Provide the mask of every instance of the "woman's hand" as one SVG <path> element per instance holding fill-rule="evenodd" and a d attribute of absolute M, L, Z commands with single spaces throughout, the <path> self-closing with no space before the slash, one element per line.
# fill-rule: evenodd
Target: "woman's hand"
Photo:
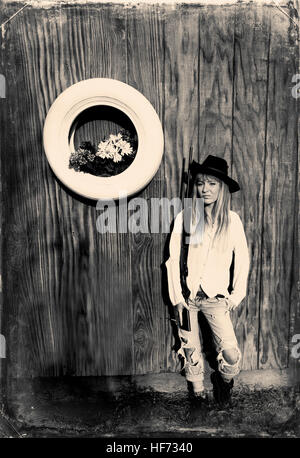
<path fill-rule="evenodd" d="M 183 309 L 185 308 L 188 310 L 190 310 L 189 306 L 184 302 L 185 303 L 181 302 L 175 306 L 175 320 L 179 328 L 180 327 L 182 326 L 182 321 Z"/>
<path fill-rule="evenodd" d="M 181 302 L 177 304 L 176 307 L 179 313 L 180 312 L 181 312 L 183 308 L 186 308 L 187 310 L 191 310 L 190 309 L 189 305 L 188 305 L 184 302 L 185 303 Z"/>

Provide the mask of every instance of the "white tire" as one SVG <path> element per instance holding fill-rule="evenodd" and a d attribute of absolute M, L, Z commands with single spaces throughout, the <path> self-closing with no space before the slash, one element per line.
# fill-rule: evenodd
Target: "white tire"
<path fill-rule="evenodd" d="M 50 108 L 45 121 L 43 135 L 44 149 L 49 163 L 53 171 L 62 183 L 77 193 L 87 198 L 98 200 L 118 199 L 121 193 L 128 196 L 134 194 L 144 188 L 151 180 L 159 168 L 162 159 L 164 143 L 162 126 L 158 116 L 150 102 L 138 91 L 132 87 L 120 81 L 106 78 L 94 78 L 79 82 L 71 86 L 58 96 Z M 97 105 L 110 106 L 120 110 L 128 116 L 134 125 L 138 136 L 138 149 L 134 160 L 128 168 L 118 175 L 107 177 L 98 177 L 87 173 L 79 172 L 69 168 L 70 153 L 74 150 L 74 130 L 70 131 L 77 116 L 87 109 Z"/>

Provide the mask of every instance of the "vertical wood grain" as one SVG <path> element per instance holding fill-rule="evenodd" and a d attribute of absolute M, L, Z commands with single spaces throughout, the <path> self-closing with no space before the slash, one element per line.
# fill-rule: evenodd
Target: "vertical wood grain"
<path fill-rule="evenodd" d="M 295 188 L 295 217 L 294 236 L 293 263 L 292 286 L 290 301 L 290 315 L 289 319 L 290 323 L 289 330 L 289 338 L 288 342 L 289 348 L 289 355 L 288 366 L 291 371 L 291 377 L 293 381 L 300 381 L 300 372 L 299 357 L 295 358 L 292 354 L 292 349 L 297 342 L 293 341 L 293 336 L 300 334 L 300 215 L 299 208 L 300 186 L 300 109 L 299 98 L 300 94 L 298 90 L 297 107 L 297 143 L 298 149 L 297 164 L 295 164 L 296 183 Z M 298 52 L 296 60 L 297 75 L 300 73 L 300 46 L 298 46 Z M 299 2 L 297 2 L 298 8 L 298 30 L 300 30 Z M 300 39 L 299 32 L 298 33 L 298 40 Z"/>
<path fill-rule="evenodd" d="M 185 156 L 187 165 L 190 147 L 193 147 L 194 157 L 198 155 L 199 119 L 199 46 L 199 10 L 196 6 L 185 7 L 171 11 L 166 11 L 164 30 L 164 44 L 165 50 L 164 71 L 165 75 L 164 84 L 165 109 L 164 114 L 165 138 L 165 166 L 166 194 L 169 199 L 180 197 L 180 186 L 182 170 L 182 161 Z M 180 366 L 178 358 L 174 351 L 170 351 L 166 369 L 171 371 L 178 370 Z M 171 349 L 174 345 L 174 338 L 170 327 L 166 344 Z"/>
<path fill-rule="evenodd" d="M 70 85 L 85 78 L 110 77 L 129 83 L 143 93 L 153 105 L 163 122 L 165 138 L 165 152 L 163 162 L 154 179 L 138 196 L 147 199 L 150 208 L 152 197 L 179 197 L 182 159 L 193 145 L 195 159 L 203 160 L 209 153 L 225 157 L 231 167 L 231 174 L 241 184 L 242 192 L 232 196 L 232 209 L 238 212 L 245 226 L 251 259 L 248 295 L 234 315 L 234 323 L 243 355 L 243 368 L 285 367 L 288 362 L 289 338 L 297 331 L 298 266 L 297 236 L 298 182 L 297 141 L 298 101 L 291 97 L 292 75 L 299 72 L 298 49 L 287 18 L 277 10 L 254 5 L 213 8 L 182 5 L 176 7 L 146 6 L 139 9 L 108 5 L 58 6 L 47 9 L 27 8 L 5 28 L 1 48 L 7 83 L 7 98 L 0 101 L 5 110 L 2 114 L 1 145 L 3 292 L 3 332 L 7 339 L 7 381 L 16 376 L 87 375 L 116 375 L 179 370 L 178 358 L 171 348 L 174 343 L 161 266 L 166 252 L 167 234 L 99 234 L 96 229 L 98 213 L 94 203 L 72 193 L 57 180 L 49 167 L 42 146 L 42 130 L 46 115 L 55 98 Z M 93 133 L 94 128 L 86 125 L 86 134 Z M 11 11 L 8 6 L 3 15 L 8 17 Z"/>
<path fill-rule="evenodd" d="M 288 360 L 288 365 L 293 383 L 300 380 L 300 372 L 299 357 L 293 357 L 295 356 L 292 352 L 294 345 L 300 341 L 298 339 L 296 343 L 293 339 L 294 335 L 300 334 L 300 261 L 300 217 L 299 208 L 300 186 L 300 171 L 300 110 L 299 97 L 300 93 L 298 93 L 297 104 L 297 143 L 298 149 L 297 164 L 295 164 L 296 183 L 295 190 L 295 206 L 294 210 L 295 214 L 294 238 L 293 261 L 292 286 L 291 290 L 290 305 L 289 330 L 289 336 L 288 343 L 289 347 Z M 299 1 L 295 1 L 296 7 L 298 14 L 298 52 L 296 58 L 296 73 L 300 74 L 300 50 L 299 41 L 300 37 L 299 32 L 300 28 Z"/>
<path fill-rule="evenodd" d="M 165 155 L 167 190 L 167 197 L 179 197 L 183 156 L 188 159 L 190 147 L 192 147 L 196 158 L 198 150 L 198 132 L 199 110 L 198 105 L 199 91 L 199 10 L 195 5 L 171 11 L 167 11 L 165 19 L 164 41 L 165 53 L 165 76 L 164 87 L 166 104 L 164 116 L 165 120 Z"/>
<path fill-rule="evenodd" d="M 233 102 L 232 98 L 233 90 L 233 66 L 234 44 L 235 13 L 236 7 L 224 8 L 221 17 L 216 9 L 212 7 L 202 8 L 200 11 L 200 18 L 199 29 L 200 37 L 199 60 L 199 146 L 198 159 L 202 162 L 209 154 L 223 157 L 231 166 L 232 128 L 232 118 Z"/>
<path fill-rule="evenodd" d="M 36 231 L 31 233 L 27 245 L 17 233 L 16 237 L 23 248 L 16 260 L 14 247 L 4 257 L 10 260 L 9 270 L 16 271 L 17 278 L 8 280 L 7 288 L 14 288 L 13 300 L 14 322 L 18 323 L 18 342 L 15 349 L 19 374 L 44 375 L 70 374 L 77 375 L 132 373 L 131 314 L 127 274 L 118 276 L 118 268 L 127 273 L 127 239 L 118 239 L 116 235 L 101 235 L 96 232 L 97 213 L 94 202 L 84 200 L 66 190 L 55 178 L 48 165 L 43 152 L 38 145 L 42 143 L 41 135 L 43 123 L 46 113 L 55 98 L 64 88 L 59 84 L 64 81 L 68 85 L 91 76 L 87 70 L 87 54 L 94 61 L 102 63 L 98 75 L 122 78 L 120 61 L 114 45 L 125 49 L 124 35 L 119 17 L 116 26 L 109 54 L 94 44 L 103 42 L 97 39 L 92 19 L 88 21 L 87 10 L 65 8 L 61 13 L 50 11 L 36 23 L 36 16 L 31 17 L 31 26 L 23 30 L 24 23 L 19 23 L 18 47 L 15 51 L 17 64 L 20 60 L 26 84 L 25 100 L 30 99 L 29 105 L 22 106 L 30 112 L 30 118 L 20 114 L 17 142 L 26 136 L 25 119 L 29 124 L 31 136 L 27 145 L 17 143 L 17 150 L 24 150 L 19 170 L 27 193 L 8 183 L 8 190 L 15 189 L 14 199 L 21 199 L 18 204 L 14 201 L 9 218 L 16 217 L 20 204 L 26 217 L 15 225 L 22 235 L 34 227 Z M 108 17 L 100 16 L 104 22 L 97 21 L 97 29 L 106 37 L 105 44 L 111 36 L 113 21 L 108 12 Z M 17 113 L 22 109 L 21 94 L 15 101 L 18 106 Z M 22 74 L 16 64 L 11 75 Z M 9 179 L 14 178 L 10 167 L 8 171 Z M 107 68 L 111 68 L 115 73 L 107 74 Z M 38 94 L 30 104 L 32 93 Z M 40 160 L 34 162 L 38 150 Z M 18 292 L 12 280 L 17 280 Z M 57 75 L 64 75 L 65 79 L 58 79 Z M 8 219 L 7 230 L 12 229 Z M 90 53 L 84 52 L 89 45 Z M 31 264 L 27 268 L 26 259 Z"/>
<path fill-rule="evenodd" d="M 165 369 L 165 349 L 164 342 L 166 331 L 166 307 L 162 300 L 162 274 L 160 266 L 163 260 L 163 239 L 162 234 L 151 233 L 149 218 L 149 233 L 142 233 L 130 234 L 132 267 L 131 273 L 133 304 L 134 373 L 158 372 Z M 163 59 L 162 22 L 159 8 L 151 6 L 146 6 L 141 10 L 128 10 L 127 15 L 127 82 L 145 95 L 153 106 L 162 120 L 163 106 L 162 81 L 163 75 Z M 164 163 L 162 162 L 158 171 L 149 185 L 136 196 L 147 200 L 149 214 L 151 218 L 152 197 L 164 197 Z M 134 213 L 129 217 L 134 218 Z"/>
<path fill-rule="evenodd" d="M 271 15 L 271 32 L 269 66 L 266 152 L 265 167 L 264 206 L 262 225 L 263 230 L 262 249 L 262 263 L 260 309 L 260 315 L 259 368 L 286 367 L 288 360 L 288 349 L 290 302 L 292 298 L 293 268 L 293 258 L 295 254 L 295 220 L 297 216 L 294 209 L 297 208 L 295 191 L 297 187 L 297 101 L 292 95 L 292 77 L 297 71 L 296 63 L 298 58 L 296 54 L 295 38 L 290 32 L 288 19 L 278 11 L 273 11 Z"/>
<path fill-rule="evenodd" d="M 4 136 L 1 133 L 0 138 L 0 203 L 1 201 L 0 210 L 0 277 L 1 281 L 0 292 L 0 333 L 5 337 L 5 330 L 3 307 L 2 278 L 3 266 L 3 253 L 2 249 L 3 231 L 3 207 L 2 176 L 2 153 L 5 148 Z M 6 107 L 7 103 L 5 98 L 0 98 L 0 133 L 4 132 L 5 126 L 5 117 Z M 0 74 L 6 78 L 6 73 L 4 63 L 4 44 L 3 40 L 4 34 L 3 32 L 0 36 Z M 0 358 L 0 398 L 2 398 L 4 384 L 5 374 L 5 369 L 4 358 Z M 0 23 L 3 23 L 5 19 L 7 9 L 2 5 L 0 16 Z"/>
<path fill-rule="evenodd" d="M 243 355 L 243 369 L 256 369 L 258 345 L 261 268 L 261 239 L 263 219 L 263 198 L 265 175 L 265 141 L 269 42 L 269 17 L 267 9 L 258 7 L 249 8 L 245 7 L 238 7 L 236 16 L 234 70 L 234 96 L 233 129 L 232 175 L 240 184 L 242 190 L 232 197 L 232 209 L 238 213 L 243 223 L 248 243 L 250 258 L 250 267 L 247 296 L 235 313 L 235 326 L 237 335 Z"/>
<path fill-rule="evenodd" d="M 117 224 L 117 234 L 101 234 L 95 231 L 94 236 L 96 256 L 95 260 L 96 280 L 94 287 L 90 295 L 88 305 L 89 343 L 93 351 L 94 359 L 92 372 L 102 375 L 132 374 L 134 370 L 133 355 L 131 272 L 131 263 L 129 239 L 129 234 L 119 234 Z M 107 77 L 126 82 L 126 15 L 124 9 L 100 5 L 88 9 L 89 13 L 86 34 L 87 66 L 87 78 L 100 77 Z M 100 213 L 96 210 L 96 218 Z"/>
<path fill-rule="evenodd" d="M 3 256 L 5 260 L 5 292 L 7 312 L 7 332 L 10 337 L 8 371 L 12 376 L 30 374 L 58 373 L 56 362 L 59 358 L 59 338 L 60 323 L 55 313 L 55 292 L 52 287 L 57 274 L 56 265 L 47 259 L 49 251 L 45 250 L 50 232 L 54 238 L 59 237 L 59 226 L 55 224 L 55 215 L 49 207 L 44 207 L 47 197 L 48 185 L 47 168 L 42 149 L 42 120 L 45 116 L 48 97 L 53 89 L 52 80 L 44 87 L 43 72 L 49 63 L 51 50 L 39 53 L 40 39 L 45 27 L 53 33 L 50 21 L 45 20 L 37 21 L 35 17 L 31 16 L 30 26 L 25 26 L 26 13 L 23 17 L 17 17 L 7 30 L 5 50 L 7 62 L 8 80 L 16 85 L 9 84 L 7 97 L 10 130 L 5 132 L 5 166 L 3 170 L 3 183 L 5 196 L 4 213 L 4 249 Z M 56 252 L 55 257 L 60 259 L 60 252 Z M 57 13 L 52 11 L 52 20 Z M 50 281 L 49 271 L 52 275 Z"/>

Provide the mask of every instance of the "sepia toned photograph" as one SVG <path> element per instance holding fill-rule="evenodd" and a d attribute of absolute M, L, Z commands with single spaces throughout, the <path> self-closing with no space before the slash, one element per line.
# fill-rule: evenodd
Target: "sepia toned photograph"
<path fill-rule="evenodd" d="M 106 455 L 151 455 L 161 453 L 189 456 L 201 449 L 200 441 L 218 439 L 300 439 L 300 309 L 299 220 L 300 92 L 299 0 L 139 0 L 0 0 L 0 376 L 0 439 L 25 439 L 100 438 L 99 449 Z"/>

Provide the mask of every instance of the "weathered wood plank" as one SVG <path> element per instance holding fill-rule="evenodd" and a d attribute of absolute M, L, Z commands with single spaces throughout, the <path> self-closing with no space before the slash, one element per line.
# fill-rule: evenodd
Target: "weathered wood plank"
<path fill-rule="evenodd" d="M 164 33 L 164 50 L 165 54 L 164 61 L 164 86 L 165 108 L 164 115 L 165 137 L 165 164 L 166 196 L 170 199 L 180 196 L 180 189 L 183 157 L 188 158 L 190 147 L 193 147 L 194 157 L 198 155 L 199 90 L 199 8 L 183 6 L 175 11 L 166 11 Z M 180 367 L 178 358 L 174 351 L 170 351 L 167 363 L 167 370 L 176 370 Z M 168 337 L 165 344 L 171 349 L 174 345 L 174 337 L 170 326 Z"/>
<path fill-rule="evenodd" d="M 286 367 L 288 360 L 288 349 L 290 306 L 293 277 L 293 255 L 295 255 L 295 215 L 297 180 L 297 109 L 296 105 L 297 101 L 292 95 L 292 77 L 297 71 L 296 63 L 298 58 L 295 54 L 297 50 L 295 43 L 295 36 L 292 36 L 288 19 L 278 11 L 274 11 L 271 17 L 271 33 L 269 65 L 267 128 L 265 170 L 264 209 L 262 224 L 263 229 L 260 316 L 259 368 L 267 368 Z"/>
<path fill-rule="evenodd" d="M 298 151 L 297 164 L 295 164 L 296 183 L 295 194 L 294 223 L 295 221 L 294 230 L 293 266 L 291 294 L 290 299 L 289 336 L 289 353 L 288 366 L 290 370 L 290 378 L 293 383 L 300 379 L 299 349 L 294 355 L 295 349 L 291 352 L 293 348 L 300 340 L 295 341 L 293 338 L 296 334 L 300 335 L 300 274 L 299 270 L 300 262 L 300 215 L 299 211 L 300 189 L 300 119 L 300 109 L 299 98 L 300 94 L 298 90 L 297 106 L 298 132 L 298 137 L 297 141 L 298 147 Z M 296 74 L 300 74 L 300 47 L 298 44 L 298 53 L 295 66 L 297 70 Z M 300 18 L 299 1 L 296 2 L 298 14 L 298 26 L 300 31 Z"/>
<path fill-rule="evenodd" d="M 299 269 L 300 263 L 300 215 L 299 208 L 300 186 L 300 135 L 300 111 L 299 98 L 298 100 L 297 106 L 298 110 L 298 153 L 297 162 L 295 165 L 296 185 L 295 190 L 294 226 L 293 243 L 292 270 L 292 279 L 290 299 L 289 329 L 288 348 L 288 364 L 291 383 L 294 383 L 300 379 L 300 366 L 299 361 L 300 359 L 299 346 L 294 346 L 299 345 L 300 327 L 300 273 Z M 299 54 L 297 68 L 299 68 L 300 56 Z"/>
<path fill-rule="evenodd" d="M 41 117 L 45 112 L 45 98 L 49 94 L 45 91 L 45 97 L 39 97 L 43 92 L 43 81 L 39 78 L 40 62 L 36 51 L 39 47 L 39 34 L 45 23 L 36 24 L 35 16 L 31 16 L 31 26 L 25 26 L 24 17 L 16 18 L 6 30 L 6 44 L 7 78 L 10 82 L 15 81 L 15 86 L 9 83 L 7 96 L 8 108 L 7 115 L 10 120 L 10 130 L 5 132 L 6 158 L 3 173 L 3 191 L 6 197 L 4 204 L 4 247 L 3 256 L 5 260 L 4 284 L 7 312 L 6 330 L 9 341 L 9 358 L 7 365 L 9 376 L 15 376 L 22 374 L 43 374 L 48 368 L 50 373 L 57 373 L 52 357 L 58 353 L 56 334 L 59 331 L 59 323 L 54 327 L 53 315 L 54 301 L 49 290 L 47 270 L 52 271 L 53 265 L 42 265 L 41 246 L 45 247 L 47 239 L 47 230 L 43 224 L 45 218 L 52 224 L 53 214 L 41 211 L 42 203 L 47 200 L 47 180 L 45 176 L 46 164 L 41 158 Z M 30 68 L 31 50 L 35 50 L 34 62 Z M 47 52 L 41 52 L 41 60 L 49 58 Z M 39 102 L 31 97 L 31 93 L 38 93 Z M 54 237 L 58 234 L 58 229 L 53 231 Z M 34 91 L 31 84 L 36 86 Z"/>
<path fill-rule="evenodd" d="M 164 84 L 166 105 L 165 106 L 165 155 L 167 190 L 168 198 L 179 197 L 183 156 L 188 158 L 190 147 L 192 147 L 196 158 L 198 150 L 198 123 L 199 115 L 198 110 L 199 90 L 198 86 L 199 76 L 199 9 L 194 7 L 183 7 L 175 12 L 167 11 L 165 19 L 164 41 L 165 51 L 165 77 Z"/>
<path fill-rule="evenodd" d="M 236 8 L 233 6 L 223 10 L 221 16 L 216 8 L 212 7 L 202 8 L 200 11 L 200 38 L 199 61 L 199 144 L 198 158 L 201 163 L 209 154 L 225 158 L 230 170 L 232 165 L 232 128 L 234 68 L 234 37 Z M 241 341 L 239 335 L 237 340 Z"/>
<path fill-rule="evenodd" d="M 241 7 L 237 8 L 235 34 L 234 81 L 233 143 L 232 162 L 232 176 L 240 183 L 241 191 L 232 197 L 232 209 L 239 214 L 243 222 L 248 243 L 251 264 L 248 282 L 248 295 L 236 312 L 234 318 L 237 337 L 241 346 L 243 357 L 243 369 L 257 369 L 257 363 L 259 321 L 261 266 L 261 241 L 263 210 L 263 195 L 265 175 L 265 134 L 268 72 L 269 22 L 269 11 L 259 7 Z"/>
<path fill-rule="evenodd" d="M 1 74 L 4 75 L 6 82 L 6 98 L 1 100 L 0 119 L 0 123 L 1 133 L 0 137 L 1 169 L 1 266 L 2 284 L 6 277 L 5 272 L 5 266 L 4 255 L 5 251 L 4 247 L 5 221 L 6 212 L 3 204 L 5 192 L 3 161 L 4 152 L 7 153 L 11 152 L 13 148 L 12 142 L 8 143 L 8 138 L 11 138 L 11 133 L 12 127 L 11 123 L 7 123 L 7 118 L 9 111 L 9 107 L 7 101 L 7 96 L 8 92 L 7 83 L 9 77 L 8 60 L 8 40 L 11 39 L 11 33 L 6 31 L 2 27 L 0 35 L 0 42 Z M 14 322 L 10 319 L 13 315 L 12 311 L 9 313 L 4 313 L 5 308 L 2 302 L 0 324 L 1 333 L 5 336 L 7 343 L 14 342 L 16 339 L 15 326 L 12 330 L 10 324 Z M 1 396 L 3 401 L 4 392 L 10 392 L 10 385 L 6 383 L 8 376 L 9 363 L 12 359 L 10 350 L 6 355 L 6 359 L 1 359 L 0 362 L 1 374 L 0 372 Z M 9 18 L 10 11 L 9 7 L 2 5 L 0 16 L 1 24 Z M 5 296 L 5 290 L 2 294 L 2 301 Z"/>
<path fill-rule="evenodd" d="M 88 345 L 88 324 L 86 318 L 86 295 L 89 291 L 88 285 L 89 279 L 95 277 L 94 272 L 95 260 L 91 257 L 95 254 L 94 239 L 95 221 L 88 201 L 80 200 L 57 181 L 53 190 L 53 175 L 48 178 L 49 184 L 49 199 L 45 201 L 46 209 L 41 202 L 41 209 L 48 215 L 53 214 L 53 221 L 44 220 L 44 227 L 46 232 L 48 252 L 41 251 L 40 257 L 42 266 L 55 265 L 55 273 L 47 270 L 44 278 L 48 278 L 50 283 L 47 289 L 55 299 L 54 317 L 59 323 L 57 334 L 57 344 L 60 350 L 60 358 L 56 360 L 57 372 L 72 375 L 88 375 L 91 362 L 91 352 Z M 70 85 L 85 78 L 86 63 L 84 54 L 87 16 L 87 11 L 68 9 L 59 9 L 57 15 L 53 18 L 45 19 L 45 24 L 40 34 L 40 47 L 42 52 L 49 49 L 49 55 L 42 67 L 41 78 L 44 83 L 43 92 L 47 87 L 47 81 L 51 78 L 54 88 L 50 94 L 50 103 L 54 102 L 54 97 Z M 52 234 L 56 229 L 58 240 L 53 240 Z M 55 64 L 51 66 L 51 59 L 55 56 Z M 52 24 L 53 30 L 46 30 Z"/>
<path fill-rule="evenodd" d="M 5 140 L 2 134 L 5 130 L 5 114 L 7 110 L 6 93 L 6 74 L 4 62 L 4 43 L 3 41 L 4 33 L 0 33 L 0 76 L 5 78 L 5 88 L 1 87 L 0 102 L 0 172 L 0 177 L 2 177 L 2 153 L 5 149 Z M 2 179 L 0 179 L 0 203 L 1 201 L 0 210 L 0 281 L 0 333 L 5 337 L 3 311 L 2 277 L 3 267 L 2 241 L 3 239 L 3 204 Z M 0 386 L 1 388 L 5 375 L 4 369 L 5 365 L 4 362 L 4 358 L 0 358 Z M 0 16 L 0 23 L 3 23 L 6 17 L 7 9 L 3 4 L 2 6 Z M 2 396 L 1 389 L 0 390 L 0 397 Z M 0 337 L 2 339 L 4 337 Z"/>
<path fill-rule="evenodd" d="M 30 26 L 15 22 L 18 27 L 17 38 L 16 61 L 21 63 L 21 69 L 15 65 L 11 72 L 12 77 L 24 72 L 26 84 L 25 104 L 23 94 L 11 98 L 14 105 L 12 112 L 19 114 L 19 120 L 16 151 L 24 149 L 26 143 L 19 144 L 28 130 L 25 120 L 29 121 L 31 135 L 26 146 L 30 151 L 26 151 L 17 166 L 18 176 L 22 176 L 23 190 L 16 189 L 13 197 L 12 211 L 7 209 L 9 216 L 6 235 L 10 233 L 12 224 L 24 235 L 35 225 L 36 231 L 30 238 L 30 245 L 24 243 L 17 232 L 16 237 L 22 248 L 16 259 L 15 247 L 7 248 L 5 258 L 10 260 L 8 271 L 16 271 L 19 288 L 7 278 L 6 284 L 14 303 L 12 310 L 16 310 L 12 320 L 17 324 L 19 337 L 15 349 L 17 367 L 20 374 L 43 375 L 66 373 L 78 375 L 103 374 L 132 373 L 130 317 L 128 322 L 128 310 L 123 305 L 130 293 L 127 275 L 118 276 L 116 266 L 123 268 L 128 250 L 126 238 L 118 247 L 119 240 L 115 237 L 103 236 L 96 232 L 96 206 L 72 194 L 56 181 L 40 148 L 42 127 L 47 110 L 62 89 L 61 82 L 67 85 L 88 77 L 86 69 L 86 54 L 81 51 L 89 45 L 82 39 L 95 43 L 98 37 L 97 32 L 92 35 L 94 20 L 88 21 L 87 10 L 63 9 L 62 13 L 50 11 L 45 12 L 42 18 L 30 14 Z M 98 61 L 101 68 L 97 76 L 102 76 L 110 66 L 115 73 L 108 76 L 121 78 L 122 66 L 118 64 L 118 55 L 113 45 L 126 47 L 119 17 L 115 26 L 116 32 L 110 53 L 103 52 L 100 61 L 101 49 L 90 46 L 91 60 Z M 109 40 L 113 17 L 108 20 L 103 13 L 97 23 L 97 30 Z M 14 164 L 13 158 L 6 166 L 8 191 L 15 188 L 13 181 L 18 178 L 10 171 Z M 23 222 L 13 212 L 20 212 L 20 207 L 25 215 Z M 30 267 L 20 268 L 30 258 Z M 115 316 L 121 317 L 125 313 L 124 317 L 115 325 Z M 63 74 L 65 79 L 57 79 L 58 74 Z M 13 223 L 13 217 L 18 218 L 18 223 Z M 36 94 L 32 101 L 29 94 Z M 20 327 L 23 321 L 25 329 Z"/>
<path fill-rule="evenodd" d="M 199 73 L 199 147 L 198 158 L 201 162 L 210 154 L 226 158 L 230 167 L 231 163 L 232 135 L 232 108 L 233 78 L 234 29 L 235 23 L 235 6 L 224 10 L 221 17 L 216 9 L 212 7 L 200 9 L 200 26 Z"/>
<path fill-rule="evenodd" d="M 151 101 L 164 123 L 166 145 L 164 162 L 154 180 L 139 196 L 148 198 L 179 195 L 182 159 L 193 145 L 195 157 L 202 160 L 208 153 L 223 156 L 230 162 L 232 175 L 241 183 L 242 192 L 233 196 L 232 205 L 244 221 L 252 261 L 248 297 L 234 316 L 237 334 L 244 355 L 244 368 L 257 368 L 257 342 L 259 333 L 259 367 L 284 367 L 287 363 L 289 339 L 297 331 L 296 308 L 298 268 L 296 211 L 298 203 L 296 176 L 296 102 L 290 95 L 292 74 L 299 72 L 294 54 L 297 49 L 288 19 L 276 9 L 253 6 L 238 7 L 234 57 L 233 52 L 233 6 L 218 10 L 194 6 L 126 8 L 103 4 L 91 6 L 62 6 L 46 9 L 27 8 L 5 27 L 2 45 L 8 84 L 5 105 L 5 128 L 1 129 L 2 182 L 3 186 L 3 267 L 4 307 L 3 334 L 7 336 L 8 357 L 5 364 L 8 369 L 8 378 L 46 375 L 115 375 L 178 370 L 178 360 L 171 347 L 174 342 L 167 309 L 161 297 L 165 288 L 160 269 L 167 238 L 165 234 L 99 234 L 96 230 L 97 213 L 95 204 L 72 194 L 56 180 L 49 167 L 42 149 L 42 130 L 46 113 L 57 96 L 71 84 L 89 77 L 112 77 L 132 84 Z M 270 62 L 268 68 L 269 38 L 269 11 L 272 15 Z M 98 135 L 93 126 L 86 126 L 86 134 Z M 233 110 L 233 142 L 231 146 L 231 114 Z M 263 234 L 263 252 L 260 260 L 262 230 Z M 3 17 L 9 17 L 9 6 Z M 262 280 L 261 299 L 258 292 Z"/>
<path fill-rule="evenodd" d="M 134 370 L 133 360 L 132 311 L 131 270 L 131 261 L 129 245 L 129 234 L 118 234 L 118 225 L 116 234 L 102 234 L 95 232 L 95 248 L 98 253 L 96 263 L 97 272 L 95 286 L 88 309 L 89 317 L 89 334 L 90 344 L 94 349 L 93 363 L 94 369 L 90 369 L 100 375 L 117 375 L 132 374 Z M 89 18 L 86 33 L 86 45 L 88 50 L 87 71 L 86 78 L 99 77 L 107 77 L 126 82 L 126 15 L 123 8 L 113 8 L 101 5 L 89 9 Z"/>
<path fill-rule="evenodd" d="M 131 234 L 132 284 L 133 306 L 133 326 L 135 374 L 164 370 L 166 356 L 164 342 L 166 332 L 165 319 L 165 306 L 162 300 L 161 285 L 161 271 L 160 266 L 163 260 L 162 234 L 151 233 L 151 197 L 164 197 L 164 166 L 163 162 L 151 183 L 138 196 L 147 200 L 149 221 L 149 233 L 143 233 Z M 145 6 L 142 11 L 131 10 L 127 12 L 127 82 L 145 95 L 151 103 L 162 120 L 163 106 L 162 81 L 163 75 L 163 47 L 162 22 L 159 9 L 151 6 Z M 138 218 L 132 214 L 129 218 Z"/>

